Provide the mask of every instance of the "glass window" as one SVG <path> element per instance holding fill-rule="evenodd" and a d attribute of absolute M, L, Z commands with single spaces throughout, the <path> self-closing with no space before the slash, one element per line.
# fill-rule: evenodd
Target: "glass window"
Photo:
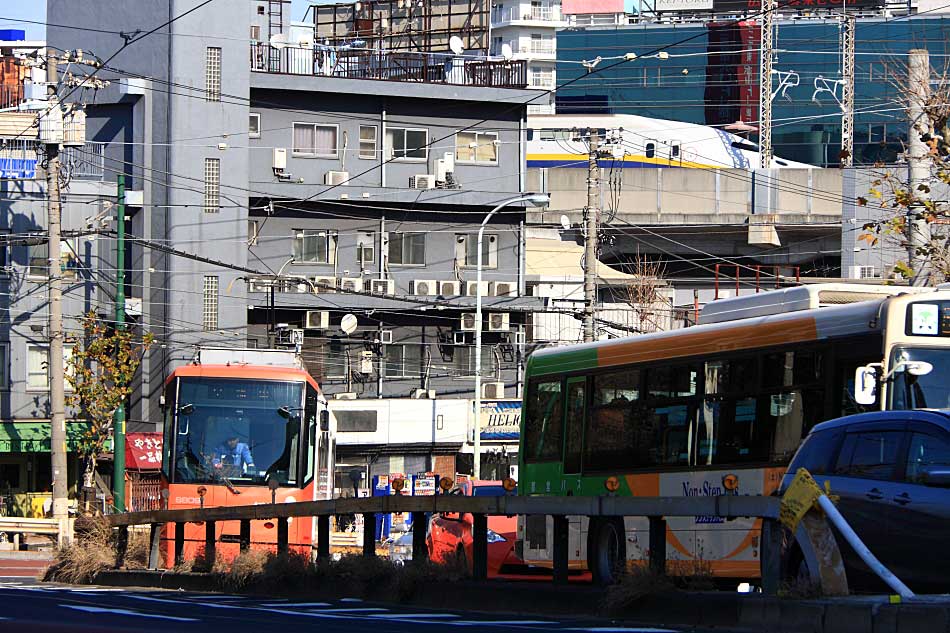
<path fill-rule="evenodd" d="M 471 267 L 478 267 L 478 243 L 477 234 L 456 234 L 456 260 L 460 266 Z M 498 252 L 498 234 L 482 234 L 482 268 L 496 268 Z"/>
<path fill-rule="evenodd" d="M 338 432 L 376 432 L 378 425 L 377 417 L 379 413 L 375 410 L 336 410 L 335 414 Z"/>
<path fill-rule="evenodd" d="M 48 346 L 29 345 L 27 349 L 27 388 L 33 390 L 49 390 L 48 355 Z M 73 345 L 64 345 L 63 352 L 63 362 L 67 377 L 71 374 L 71 370 L 68 360 L 72 355 Z M 73 389 L 67 379 L 65 386 L 66 391 Z"/>
<path fill-rule="evenodd" d="M 338 130 L 337 125 L 324 125 L 304 123 L 293 123 L 293 155 L 298 156 L 313 157 L 336 158 L 338 154 L 337 134 Z"/>
<path fill-rule="evenodd" d="M 295 262 L 304 263 L 333 264 L 336 260 L 337 231 L 314 231 L 296 230 L 293 251 Z"/>
<path fill-rule="evenodd" d="M 206 50 L 206 93 L 205 97 L 206 101 L 220 102 L 221 98 L 221 61 L 222 49 L 218 47 L 208 47 Z"/>
<path fill-rule="evenodd" d="M 202 326 L 205 331 L 214 330 L 218 329 L 219 315 L 219 310 L 218 306 L 219 298 L 218 276 L 205 276 L 203 288 L 203 313 Z"/>
<path fill-rule="evenodd" d="M 49 272 L 49 255 L 48 242 L 44 242 L 29 245 L 29 254 L 28 277 L 39 279 L 47 279 Z"/>
<path fill-rule="evenodd" d="M 249 138 L 260 138 L 261 134 L 261 115 L 258 113 L 249 113 Z"/>
<path fill-rule="evenodd" d="M 804 468 L 814 475 L 832 473 L 839 446 L 844 434 L 839 428 L 810 434 L 802 444 L 788 470 L 789 473 L 795 473 L 800 468 Z"/>
<path fill-rule="evenodd" d="M 651 142 L 647 142 L 645 148 L 645 154 L 646 158 L 654 158 L 656 153 L 655 148 L 655 143 Z"/>
<path fill-rule="evenodd" d="M 389 258 L 389 263 L 393 265 L 425 265 L 425 233 L 417 232 L 411 233 L 395 233 L 390 235 L 388 248 Z"/>
<path fill-rule="evenodd" d="M 579 473 L 581 469 L 581 460 L 583 448 L 583 439 L 586 411 L 586 378 L 568 379 L 567 396 L 566 438 L 564 462 L 564 473 Z"/>
<path fill-rule="evenodd" d="M 6 344 L 0 344 L 0 388 L 4 388 L 8 386 L 7 382 L 9 374 L 8 368 L 9 366 L 9 346 Z"/>
<path fill-rule="evenodd" d="M 919 361 L 930 363 L 933 367 L 929 373 L 918 376 L 903 371 L 895 373 L 889 391 L 892 409 L 939 408 L 950 408 L 950 368 L 945 360 L 947 352 L 943 350 L 923 348 L 905 348 L 896 350 L 889 365 L 890 370 L 902 362 Z"/>
<path fill-rule="evenodd" d="M 377 126 L 369 125 L 361 125 L 359 128 L 359 158 L 364 159 L 373 159 L 377 158 Z"/>
<path fill-rule="evenodd" d="M 421 370 L 420 366 L 421 360 L 421 345 L 417 344 L 411 344 L 401 345 L 398 344 L 394 345 L 386 345 L 384 355 L 385 376 L 390 377 L 416 377 L 420 375 Z"/>
<path fill-rule="evenodd" d="M 656 398 L 672 398 L 693 396 L 697 394 L 698 368 L 694 365 L 671 365 L 673 366 L 651 367 L 647 373 L 647 392 L 649 396 Z"/>
<path fill-rule="evenodd" d="M 220 210 L 220 159 L 214 158 L 205 158 L 204 173 L 204 213 L 218 213 Z"/>
<path fill-rule="evenodd" d="M 792 458 L 804 437 L 814 425 L 823 420 L 825 391 L 818 389 L 795 389 L 759 396 L 768 401 L 762 406 L 767 407 L 768 425 L 774 428 L 770 461 L 784 463 Z M 764 407 L 760 415 L 766 415 Z"/>
<path fill-rule="evenodd" d="M 707 399 L 704 404 L 703 414 L 697 430 L 696 463 L 700 465 L 731 464 L 735 463 L 764 462 L 769 459 L 771 434 L 765 420 L 759 421 L 756 414 L 757 399 L 753 397 L 739 398 Z"/>
<path fill-rule="evenodd" d="M 524 445 L 526 461 L 560 460 L 562 444 L 563 406 L 560 380 L 555 381 L 531 383 L 527 401 L 528 409 L 526 419 Z"/>
<path fill-rule="evenodd" d="M 741 393 L 755 391 L 757 387 L 757 363 L 755 358 L 708 361 L 705 365 L 706 370 L 705 383 L 705 394 Z"/>
<path fill-rule="evenodd" d="M 179 389 L 173 478 L 177 483 L 207 483 L 226 484 L 231 481 L 238 481 L 242 484 L 264 484 L 272 473 L 282 485 L 294 485 L 297 481 L 303 383 L 236 379 L 198 378 L 180 378 Z"/>
<path fill-rule="evenodd" d="M 357 261 L 363 266 L 374 263 L 375 259 L 375 233 L 369 232 L 359 232 L 357 235 Z"/>
<path fill-rule="evenodd" d="M 386 128 L 386 139 L 390 157 L 396 159 L 408 159 L 425 160 L 428 156 L 428 130 L 424 129 L 394 128 Z"/>
<path fill-rule="evenodd" d="M 893 480 L 899 446 L 904 433 L 896 431 L 875 431 L 847 434 L 835 467 L 835 474 L 863 478 L 881 480 Z"/>
<path fill-rule="evenodd" d="M 506 496 L 507 493 L 503 486 L 476 486 L 472 488 L 472 496 L 477 497 L 501 497 Z"/>
<path fill-rule="evenodd" d="M 625 370 L 618 372 L 598 375 L 593 378 L 593 406 L 613 404 L 622 406 L 625 402 L 631 402 L 639 399 L 641 386 L 640 379 L 640 370 Z"/>
<path fill-rule="evenodd" d="M 950 442 L 946 437 L 914 432 L 911 437 L 908 451 L 905 478 L 908 482 L 926 484 L 928 471 L 933 467 L 943 471 L 950 470 Z"/>
<path fill-rule="evenodd" d="M 470 162 L 490 164 L 496 164 L 498 159 L 497 153 L 498 141 L 497 133 L 473 132 L 460 132 L 456 134 L 456 160 L 463 162 Z"/>

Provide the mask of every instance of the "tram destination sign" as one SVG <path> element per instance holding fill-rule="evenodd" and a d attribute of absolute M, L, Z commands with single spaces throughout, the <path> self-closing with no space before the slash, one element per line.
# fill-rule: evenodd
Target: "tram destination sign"
<path fill-rule="evenodd" d="M 697 12 L 709 12 L 718 14 L 757 13 L 762 10 L 762 0 L 655 0 L 655 12 L 678 12 L 682 13 Z M 779 11 L 786 10 L 803 11 L 865 9 L 884 6 L 884 0 L 778 0 L 778 7 Z"/>

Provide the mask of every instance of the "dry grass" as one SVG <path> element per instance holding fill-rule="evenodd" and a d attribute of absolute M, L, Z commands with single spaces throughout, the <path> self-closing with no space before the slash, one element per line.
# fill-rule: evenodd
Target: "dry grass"
<path fill-rule="evenodd" d="M 602 605 L 604 612 L 608 614 L 621 614 L 635 607 L 643 601 L 655 596 L 679 592 L 709 591 L 717 589 L 710 564 L 704 560 L 668 560 L 665 574 L 654 573 L 646 564 L 636 565 L 621 573 L 618 581 L 607 588 Z"/>
<path fill-rule="evenodd" d="M 72 583 L 91 583 L 99 572 L 116 566 L 115 532 L 101 518 L 86 518 L 77 523 L 74 543 L 57 549 L 52 563 L 44 575 L 43 580 Z M 126 554 L 123 566 L 128 569 L 142 569 L 147 568 L 149 540 L 147 532 L 130 531 Z"/>

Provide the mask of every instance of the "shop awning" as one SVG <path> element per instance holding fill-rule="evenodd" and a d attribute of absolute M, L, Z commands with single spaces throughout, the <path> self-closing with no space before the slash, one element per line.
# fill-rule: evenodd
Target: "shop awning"
<path fill-rule="evenodd" d="M 126 437 L 126 468 L 132 470 L 157 470 L 161 468 L 163 438 L 162 433 L 128 433 Z"/>
<path fill-rule="evenodd" d="M 0 424 L 0 453 L 30 452 L 49 453 L 51 449 L 51 424 L 47 422 L 14 422 Z M 90 427 L 89 422 L 67 422 L 66 426 L 67 436 L 67 452 L 78 452 L 80 443 Z"/>
<path fill-rule="evenodd" d="M 583 281 L 584 273 L 582 263 L 584 255 L 584 247 L 573 242 L 529 237 L 526 241 L 526 274 L 530 280 L 547 281 Z M 635 280 L 636 276 L 616 270 L 598 260 L 596 270 L 599 283 L 608 283 L 621 284 Z"/>

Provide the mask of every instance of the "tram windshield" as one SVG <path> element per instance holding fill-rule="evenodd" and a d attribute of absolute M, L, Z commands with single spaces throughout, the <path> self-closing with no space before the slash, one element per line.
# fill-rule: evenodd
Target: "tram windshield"
<path fill-rule="evenodd" d="M 297 481 L 304 383 L 251 379 L 192 378 L 183 376 L 179 381 L 172 418 L 175 424 L 174 443 L 174 466 L 169 474 L 175 483 L 242 484 L 263 484 L 273 475 L 281 485 L 295 485 Z"/>

